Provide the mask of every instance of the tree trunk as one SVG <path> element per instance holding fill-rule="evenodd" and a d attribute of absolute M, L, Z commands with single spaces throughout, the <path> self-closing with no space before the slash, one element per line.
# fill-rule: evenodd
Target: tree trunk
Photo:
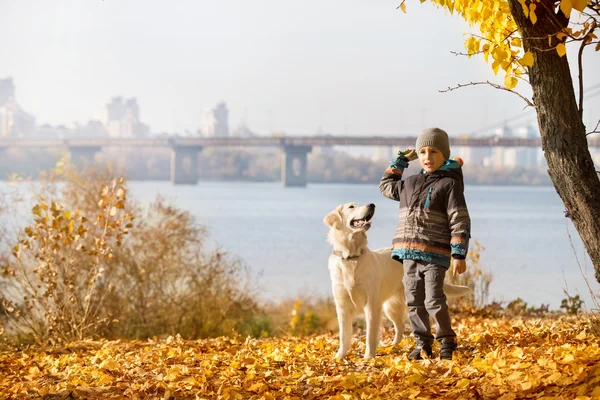
<path fill-rule="evenodd" d="M 596 280 L 600 283 L 600 181 L 596 174 L 586 138 L 586 130 L 577 104 L 567 56 L 560 57 L 554 48 L 558 42 L 554 35 L 550 45 L 548 38 L 567 26 L 568 20 L 562 13 L 554 14 L 552 1 L 543 0 L 536 3 L 537 23 L 533 24 L 524 14 L 521 4 L 516 0 L 508 0 L 511 12 L 517 24 L 522 37 L 524 49 L 534 54 L 534 64 L 529 70 L 529 78 L 533 91 L 533 99 L 536 109 L 543 149 L 548 165 L 549 174 L 556 190 L 564 203 L 592 261 L 594 267 Z"/>

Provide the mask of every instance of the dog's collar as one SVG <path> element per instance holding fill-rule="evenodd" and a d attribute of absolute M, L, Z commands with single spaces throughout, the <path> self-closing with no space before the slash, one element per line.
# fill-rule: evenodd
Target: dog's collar
<path fill-rule="evenodd" d="M 335 250 L 334 251 L 333 249 L 332 254 L 339 257 L 343 259 L 353 259 L 357 258 L 361 256 L 361 254 L 345 257 L 344 257 L 342 252 Z"/>

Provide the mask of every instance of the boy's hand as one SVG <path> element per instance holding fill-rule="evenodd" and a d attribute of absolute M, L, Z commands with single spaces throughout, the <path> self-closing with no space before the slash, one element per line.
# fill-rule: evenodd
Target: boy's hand
<path fill-rule="evenodd" d="M 403 152 L 405 157 L 410 161 L 416 160 L 418 157 L 414 149 L 405 149 Z"/>
<path fill-rule="evenodd" d="M 466 270 L 466 261 L 463 259 L 454 259 L 452 260 L 453 268 L 453 276 L 464 273 Z"/>

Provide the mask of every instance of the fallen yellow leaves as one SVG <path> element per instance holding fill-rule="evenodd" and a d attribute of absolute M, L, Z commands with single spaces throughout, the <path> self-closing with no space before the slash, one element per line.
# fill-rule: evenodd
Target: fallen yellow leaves
<path fill-rule="evenodd" d="M 161 340 L 135 341 L 84 341 L 72 343 L 64 347 L 30 347 L 23 350 L 6 349 L 0 353 L 0 399 L 57 398 L 106 399 L 134 398 L 181 399 L 335 399 L 340 400 L 401 398 L 416 399 L 444 398 L 449 399 L 600 399 L 600 339 L 587 331 L 585 321 L 573 318 L 514 319 L 465 317 L 455 320 L 461 344 L 453 361 L 427 360 L 411 363 L 405 358 L 414 343 L 408 337 L 395 347 L 380 347 L 377 358 L 363 361 L 364 338 L 359 339 L 346 361 L 333 359 L 339 341 L 332 334 L 302 338 L 247 339 L 240 337 L 186 341 L 178 337 Z M 390 342 L 391 332 L 384 339 Z"/>

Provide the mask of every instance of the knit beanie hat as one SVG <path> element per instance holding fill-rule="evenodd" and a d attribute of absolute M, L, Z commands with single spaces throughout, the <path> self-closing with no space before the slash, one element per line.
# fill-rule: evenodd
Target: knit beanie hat
<path fill-rule="evenodd" d="M 422 147 L 431 146 L 439 149 L 446 160 L 450 158 L 450 147 L 448 134 L 444 130 L 437 128 L 430 128 L 426 129 L 420 133 L 417 139 L 415 148 L 418 153 Z"/>

